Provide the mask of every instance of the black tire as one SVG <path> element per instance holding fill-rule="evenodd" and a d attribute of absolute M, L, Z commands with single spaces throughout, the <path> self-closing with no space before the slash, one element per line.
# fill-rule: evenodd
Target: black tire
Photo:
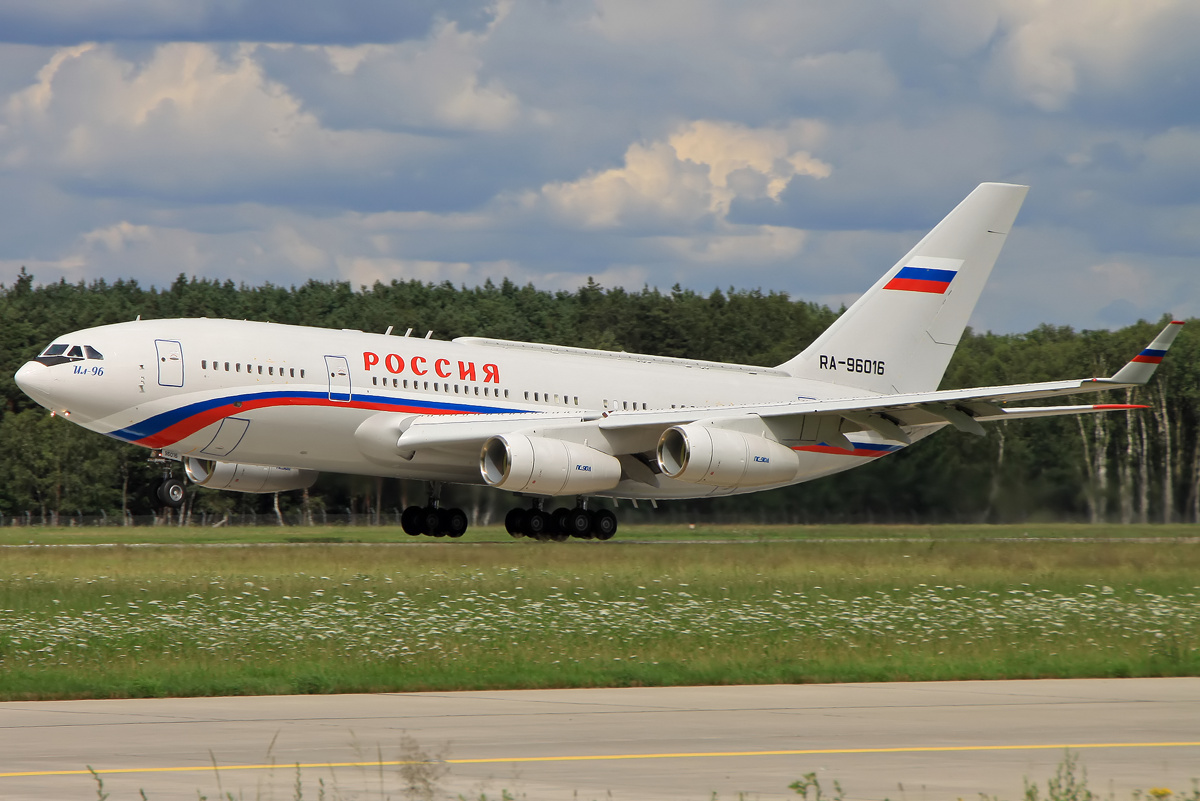
<path fill-rule="evenodd" d="M 546 539 L 553 526 L 553 522 L 550 515 L 543 511 L 534 509 L 528 512 L 525 528 L 526 535 L 534 539 L 542 540 Z"/>
<path fill-rule="evenodd" d="M 595 516 L 593 532 L 596 539 L 603 540 L 610 540 L 615 536 L 618 526 L 618 522 L 616 516 L 610 511 L 606 509 L 596 511 Z"/>
<path fill-rule="evenodd" d="M 411 536 L 419 536 L 421 532 L 422 517 L 424 512 L 423 508 L 414 505 L 405 508 L 401 515 L 401 527 L 404 532 Z"/>
<path fill-rule="evenodd" d="M 163 480 L 158 486 L 155 493 L 158 500 L 162 505 L 177 509 L 183 505 L 186 498 L 186 488 L 182 481 L 172 477 Z"/>
<path fill-rule="evenodd" d="M 459 538 L 464 535 L 469 525 L 469 521 L 464 511 L 458 508 L 453 508 L 445 512 L 444 528 L 450 538 Z"/>
<path fill-rule="evenodd" d="M 431 506 L 422 508 L 421 519 L 421 533 L 430 536 L 440 536 L 441 526 L 441 515 L 439 510 Z"/>
<path fill-rule="evenodd" d="M 579 507 L 575 507 L 567 516 L 564 528 L 572 537 L 584 539 L 590 538 L 593 525 L 593 516 L 587 511 Z"/>
<path fill-rule="evenodd" d="M 527 511 L 518 507 L 509 510 L 505 518 L 505 527 L 508 533 L 514 538 L 519 538 L 525 536 L 527 520 Z"/>
<path fill-rule="evenodd" d="M 571 511 L 569 507 L 561 507 L 552 512 L 552 518 L 554 525 L 554 529 L 558 531 L 567 531 L 567 518 Z"/>

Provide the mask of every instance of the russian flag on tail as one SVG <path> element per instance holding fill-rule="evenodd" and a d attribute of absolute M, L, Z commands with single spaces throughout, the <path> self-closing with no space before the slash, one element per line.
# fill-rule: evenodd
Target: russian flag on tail
<path fill-rule="evenodd" d="M 1146 348 L 1131 360 L 1134 362 L 1157 364 L 1161 363 L 1167 351 L 1158 349 Z"/>
<path fill-rule="evenodd" d="M 938 294 L 945 294 L 951 282 L 957 274 L 956 270 L 930 268 L 911 266 L 904 266 L 897 273 L 883 288 L 889 290 L 911 291 Z"/>

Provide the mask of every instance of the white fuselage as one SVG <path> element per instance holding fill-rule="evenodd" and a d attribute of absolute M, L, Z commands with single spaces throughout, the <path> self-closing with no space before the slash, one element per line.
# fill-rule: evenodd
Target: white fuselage
<path fill-rule="evenodd" d="M 472 484 L 482 483 L 477 456 L 430 448 L 384 464 L 366 457 L 355 433 L 367 418 L 386 412 L 402 415 L 529 415 L 530 427 L 543 418 L 595 419 L 628 411 L 821 400 L 845 396 L 848 388 L 794 377 L 778 369 L 471 339 L 451 341 L 212 318 L 128 322 L 89 329 L 60 337 L 56 342 L 86 347 L 102 356 L 50 365 L 30 363 L 18 374 L 23 388 L 42 405 L 93 431 L 164 452 L 168 456 Z M 901 447 L 866 431 L 854 439 L 855 449 L 798 448 L 801 467 L 793 483 L 844 470 Z M 606 495 L 621 497 L 696 497 L 735 492 L 664 479 L 655 486 L 628 480 Z"/>

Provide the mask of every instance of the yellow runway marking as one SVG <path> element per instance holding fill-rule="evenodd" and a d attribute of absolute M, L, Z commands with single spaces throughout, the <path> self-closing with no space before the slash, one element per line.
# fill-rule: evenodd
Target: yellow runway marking
<path fill-rule="evenodd" d="M 1200 747 L 1200 741 L 1192 742 L 1100 743 L 957 746 L 923 746 L 868 748 L 672 753 L 642 754 L 540 756 L 445 759 L 444 764 L 464 764 L 565 762 L 735 757 L 821 755 L 928 753 L 1076 749 L 1160 748 Z M 215 768 L 220 771 L 338 768 L 397 766 L 416 763 L 406 760 L 386 761 L 220 765 Z M 215 770 L 213 765 L 194 766 L 98 769 L 94 772 L 101 775 L 199 772 Z M 61 770 L 53 771 L 0 772 L 0 778 L 54 776 L 91 775 L 89 770 Z"/>

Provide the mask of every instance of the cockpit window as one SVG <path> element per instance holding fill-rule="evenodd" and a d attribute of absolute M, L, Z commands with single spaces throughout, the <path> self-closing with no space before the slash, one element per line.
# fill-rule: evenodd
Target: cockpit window
<path fill-rule="evenodd" d="M 34 360 L 48 366 L 88 359 L 95 360 L 103 360 L 103 355 L 91 345 L 75 345 L 56 343 L 48 347 Z"/>

